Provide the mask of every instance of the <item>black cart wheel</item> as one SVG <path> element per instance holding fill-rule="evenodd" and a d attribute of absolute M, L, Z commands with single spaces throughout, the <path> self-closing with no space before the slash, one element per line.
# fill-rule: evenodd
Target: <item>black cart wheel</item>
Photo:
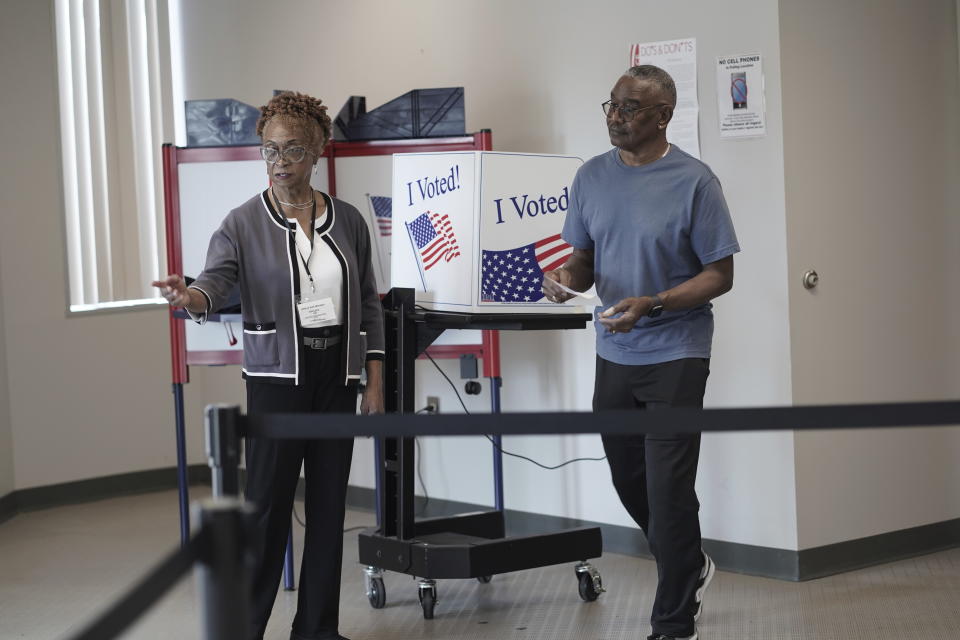
<path fill-rule="evenodd" d="M 386 601 L 386 592 L 384 582 L 382 578 L 376 577 L 370 579 L 368 594 L 368 599 L 372 608 L 377 609 L 381 609 L 385 607 Z"/>
<path fill-rule="evenodd" d="M 492 575 L 489 575 L 485 576 L 479 576 L 476 578 L 479 583 L 485 584 L 490 583 L 492 579 Z"/>
<path fill-rule="evenodd" d="M 434 610 L 436 603 L 436 590 L 432 588 L 428 589 L 421 589 L 419 593 L 424 619 L 434 619 Z"/>
<path fill-rule="evenodd" d="M 579 594 L 582 599 L 587 602 L 597 601 L 599 594 L 594 584 L 592 576 L 587 571 L 579 574 L 578 578 L 579 582 Z"/>

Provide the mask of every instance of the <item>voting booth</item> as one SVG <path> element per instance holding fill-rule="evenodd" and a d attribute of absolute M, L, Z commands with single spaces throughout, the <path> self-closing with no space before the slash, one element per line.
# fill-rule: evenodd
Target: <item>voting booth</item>
<path fill-rule="evenodd" d="M 258 145 L 184 148 L 165 143 L 162 148 L 168 272 L 195 277 L 202 271 L 210 238 L 229 211 L 268 186 L 268 178 Z M 327 145 L 318 161 L 319 170 L 311 180 L 314 187 L 356 205 L 370 230 L 373 265 L 379 293 L 386 293 L 389 288 L 390 245 L 392 228 L 391 214 L 392 154 L 406 152 L 446 152 L 491 148 L 491 131 L 485 131 L 458 137 L 350 142 L 334 141 Z M 242 361 L 243 336 L 240 313 L 215 309 L 204 326 L 193 323 L 181 310 L 170 310 L 170 332 L 172 377 L 175 412 L 181 543 L 188 543 L 190 530 L 183 394 L 191 366 L 241 365 Z M 431 350 L 434 358 L 456 358 L 467 352 L 484 359 L 484 377 L 499 377 L 498 343 L 495 331 L 470 332 L 468 337 Z"/>
<path fill-rule="evenodd" d="M 431 310 L 470 313 L 539 313 L 556 314 L 583 313 L 583 308 L 574 303 L 556 304 L 548 301 L 541 290 L 544 273 L 561 266 L 574 250 L 560 236 L 570 199 L 569 186 L 583 161 L 577 157 L 480 151 L 461 152 L 394 154 L 393 159 L 392 213 L 394 226 L 391 261 L 391 285 L 415 289 L 416 304 Z"/>

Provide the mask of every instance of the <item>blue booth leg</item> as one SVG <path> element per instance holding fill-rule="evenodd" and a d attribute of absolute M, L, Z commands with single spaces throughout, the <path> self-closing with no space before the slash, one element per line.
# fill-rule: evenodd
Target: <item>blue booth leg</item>
<path fill-rule="evenodd" d="M 285 553 L 284 566 L 284 589 L 288 591 L 296 590 L 295 589 L 293 559 L 293 548 L 292 527 L 292 523 L 288 535 L 288 539 Z"/>
<path fill-rule="evenodd" d="M 175 422 L 178 490 L 179 496 L 180 528 L 180 537 L 181 547 L 185 546 L 189 539 L 190 524 L 187 467 L 185 445 L 185 428 L 183 394 L 183 383 L 173 383 L 173 390 L 175 409 Z"/>

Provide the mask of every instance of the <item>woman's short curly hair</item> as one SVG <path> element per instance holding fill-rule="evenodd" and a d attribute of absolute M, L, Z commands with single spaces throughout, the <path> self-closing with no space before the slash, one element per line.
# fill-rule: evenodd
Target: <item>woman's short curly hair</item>
<path fill-rule="evenodd" d="M 332 137 L 332 124 L 331 119 L 327 114 L 327 107 L 318 99 L 308 95 L 296 92 L 284 92 L 274 96 L 268 103 L 260 108 L 261 113 L 256 126 L 256 134 L 262 138 L 264 130 L 268 122 L 275 118 L 279 118 L 292 124 L 303 126 L 309 138 L 308 142 L 316 148 L 323 147 Z"/>

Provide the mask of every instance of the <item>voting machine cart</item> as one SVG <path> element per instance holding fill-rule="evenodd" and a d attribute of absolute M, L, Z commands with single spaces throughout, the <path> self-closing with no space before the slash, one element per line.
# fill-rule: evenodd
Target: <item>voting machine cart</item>
<path fill-rule="evenodd" d="M 504 515 L 501 509 L 459 515 L 416 520 L 414 514 L 415 438 L 384 438 L 380 443 L 377 464 L 380 524 L 359 533 L 359 561 L 364 566 L 367 597 L 373 609 L 384 608 L 386 601 L 383 571 L 393 571 L 419 578 L 418 595 L 425 619 L 432 619 L 438 599 L 437 579 L 475 579 L 486 584 L 497 574 L 575 561 L 574 574 L 581 599 L 595 601 L 603 589 L 600 573 L 586 560 L 602 555 L 602 537 L 600 527 L 581 527 L 544 534 L 506 537 Z M 445 329 L 543 330 L 584 328 L 590 314 L 481 314 L 423 310 L 415 304 L 414 289 L 394 288 L 384 298 L 386 349 L 385 375 L 386 411 L 406 413 L 414 412 L 415 360 Z"/>

